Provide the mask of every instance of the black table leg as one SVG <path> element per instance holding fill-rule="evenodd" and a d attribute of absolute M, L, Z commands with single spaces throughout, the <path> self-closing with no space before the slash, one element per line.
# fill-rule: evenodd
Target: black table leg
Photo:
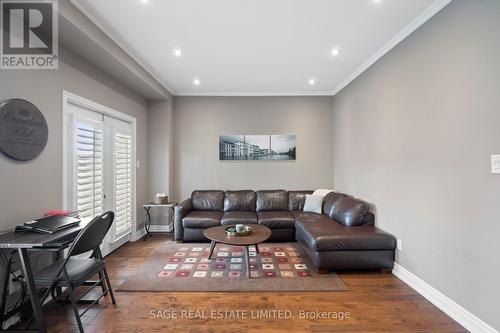
<path fill-rule="evenodd" d="M 9 290 L 8 286 L 9 286 L 10 273 L 12 260 L 12 255 L 9 255 L 7 265 L 5 272 L 2 289 L 2 297 L 0 307 L 0 325 L 2 325 L 4 321 L 5 309 L 6 305 L 7 297 Z"/>
<path fill-rule="evenodd" d="M 246 269 L 247 277 L 250 279 L 251 278 L 250 273 L 250 266 L 249 261 L 250 263 L 249 256 L 250 258 L 249 253 L 249 246 L 246 246 Z"/>
<path fill-rule="evenodd" d="M 176 239 L 175 238 L 175 229 L 174 218 L 175 210 L 175 206 L 173 206 L 171 207 L 172 211 L 171 219 L 172 223 L 172 231 L 171 229 L 172 236 L 172 240 Z"/>
<path fill-rule="evenodd" d="M 43 319 L 42 307 L 37 292 L 36 286 L 34 280 L 27 249 L 18 248 L 18 250 L 22 269 L 26 281 L 28 294 L 30 298 L 31 303 L 33 312 L 35 319 L 37 328 L 40 333 L 46 333 L 47 331 L 46 326 Z"/>
<path fill-rule="evenodd" d="M 145 211 L 146 209 L 146 214 L 145 229 L 146 233 L 143 239 L 143 241 L 145 241 L 149 238 L 152 237 L 151 233 L 149 232 L 151 225 L 151 221 L 150 208 L 152 207 L 144 207 Z"/>
<path fill-rule="evenodd" d="M 214 251 L 215 247 L 217 243 L 216 242 L 212 240 L 211 243 L 209 253 L 208 259 L 210 260 Z"/>
<path fill-rule="evenodd" d="M 64 258 L 64 248 L 61 248 L 57 253 L 56 259 L 57 261 L 63 258 Z M 53 289 L 55 290 L 55 294 L 54 296 L 58 297 L 62 295 L 62 288 L 61 286 L 57 286 Z"/>

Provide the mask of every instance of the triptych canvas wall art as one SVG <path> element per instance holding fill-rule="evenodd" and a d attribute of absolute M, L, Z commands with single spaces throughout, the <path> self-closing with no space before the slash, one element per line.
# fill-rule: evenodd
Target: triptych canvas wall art
<path fill-rule="evenodd" d="M 296 160 L 296 135 L 292 134 L 286 135 L 219 135 L 219 160 Z"/>

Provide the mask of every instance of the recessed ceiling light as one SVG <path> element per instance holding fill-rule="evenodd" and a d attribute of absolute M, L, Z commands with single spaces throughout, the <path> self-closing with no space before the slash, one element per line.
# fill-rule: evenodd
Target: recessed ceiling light
<path fill-rule="evenodd" d="M 378 4 L 382 2 L 382 0 L 373 0 L 373 3 Z"/>
<path fill-rule="evenodd" d="M 149 2 L 149 0 L 141 0 L 141 2 L 145 4 Z"/>
<path fill-rule="evenodd" d="M 332 56 L 336 56 L 339 55 L 340 51 L 338 47 L 336 47 L 332 49 L 331 54 Z"/>
<path fill-rule="evenodd" d="M 193 80 L 193 84 L 196 85 L 200 85 L 201 81 L 200 83 L 200 79 L 196 78 Z"/>
<path fill-rule="evenodd" d="M 173 50 L 173 54 L 177 57 L 181 57 L 182 55 L 182 49 L 181 49 L 177 47 L 176 46 Z"/>
<path fill-rule="evenodd" d="M 309 82 L 310 85 L 315 85 L 316 82 L 315 79 L 310 79 Z"/>

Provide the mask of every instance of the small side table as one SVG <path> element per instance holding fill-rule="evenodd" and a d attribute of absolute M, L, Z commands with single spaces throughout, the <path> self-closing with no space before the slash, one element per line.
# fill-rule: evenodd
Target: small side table
<path fill-rule="evenodd" d="M 169 219 L 168 225 L 172 226 L 166 231 L 171 232 L 175 231 L 174 230 L 173 217 L 175 206 L 177 205 L 176 201 L 171 203 L 163 204 L 158 204 L 152 203 L 144 204 L 143 207 L 145 209 L 146 213 L 146 217 L 145 226 L 146 234 L 143 239 L 143 241 L 145 241 L 150 238 L 152 237 L 152 235 L 149 231 L 151 226 L 151 219 L 150 210 L 152 207 L 167 208 L 171 209 L 172 213 L 171 217 Z"/>

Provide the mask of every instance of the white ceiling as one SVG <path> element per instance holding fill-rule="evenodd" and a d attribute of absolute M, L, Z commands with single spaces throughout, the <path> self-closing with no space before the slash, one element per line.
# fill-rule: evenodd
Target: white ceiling
<path fill-rule="evenodd" d="M 447 4 L 449 0 L 174 0 L 72 0 L 79 8 L 175 95 L 328 95 L 335 94 L 380 57 Z M 337 46 L 340 51 L 339 56 L 331 56 L 331 50 Z M 173 50 L 178 47 L 182 50 L 182 57 L 176 57 Z M 195 78 L 200 80 L 199 86 L 192 83 Z M 316 80 L 314 85 L 309 84 L 310 79 Z"/>

